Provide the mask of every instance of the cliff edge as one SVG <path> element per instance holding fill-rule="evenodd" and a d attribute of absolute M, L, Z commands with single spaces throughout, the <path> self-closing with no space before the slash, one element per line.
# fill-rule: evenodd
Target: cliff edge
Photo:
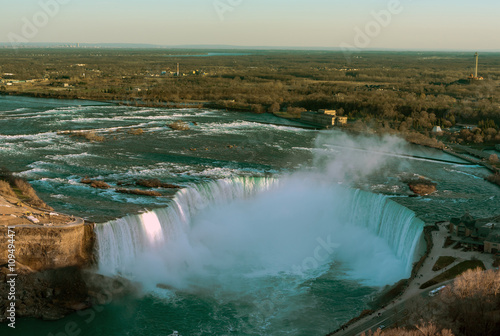
<path fill-rule="evenodd" d="M 69 313 L 86 308 L 90 305 L 89 291 L 82 271 L 93 264 L 94 232 L 94 224 L 86 222 L 80 218 L 69 216 L 55 212 L 39 199 L 27 183 L 21 188 L 15 182 L 2 179 L 0 187 L 0 292 L 10 294 L 0 296 L 0 322 L 9 322 L 9 310 L 14 302 L 16 317 L 31 317 L 47 319 L 58 319 Z"/>

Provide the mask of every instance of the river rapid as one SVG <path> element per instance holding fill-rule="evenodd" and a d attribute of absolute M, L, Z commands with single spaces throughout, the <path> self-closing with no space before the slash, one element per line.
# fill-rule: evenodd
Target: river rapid
<path fill-rule="evenodd" d="M 167 335 L 176 329 L 182 335 L 323 335 L 365 310 L 381 288 L 409 276 L 412 264 L 419 254 L 422 226 L 469 212 L 475 217 L 487 217 L 500 214 L 499 188 L 485 181 L 488 171 L 436 150 L 410 145 L 395 137 L 352 136 L 339 130 L 317 131 L 273 116 L 204 109 L 175 109 L 131 107 L 85 101 L 72 101 L 0 96 L 0 163 L 29 180 L 41 197 L 58 211 L 83 217 L 97 223 L 96 273 L 125 277 L 137 284 L 139 295 L 115 298 L 108 303 L 54 322 L 20 320 L 15 335 L 68 335 L 68 324 L 80 331 L 79 335 Z M 157 189 L 164 196 L 150 197 L 115 193 L 115 187 L 136 188 L 137 179 L 156 179 L 183 187 L 179 189 Z M 405 180 L 422 175 L 437 183 L 438 192 L 425 197 L 412 197 Z M 106 190 L 95 189 L 79 182 L 85 177 L 102 180 L 113 187 Z M 66 133 L 81 130 L 95 132 L 105 140 L 94 142 Z M 191 130 L 177 132 L 166 125 L 178 120 L 188 123 Z"/>

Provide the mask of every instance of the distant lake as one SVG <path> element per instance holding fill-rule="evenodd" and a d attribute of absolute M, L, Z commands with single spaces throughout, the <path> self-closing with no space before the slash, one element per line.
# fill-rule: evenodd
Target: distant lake
<path fill-rule="evenodd" d="M 240 56 L 253 55 L 250 53 L 227 53 L 221 52 L 223 53 L 213 53 L 201 54 L 181 55 L 167 55 L 164 57 L 204 57 L 223 56 Z"/>

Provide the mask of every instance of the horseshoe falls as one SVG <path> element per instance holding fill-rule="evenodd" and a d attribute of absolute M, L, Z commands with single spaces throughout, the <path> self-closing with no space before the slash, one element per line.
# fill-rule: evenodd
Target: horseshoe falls
<path fill-rule="evenodd" d="M 279 334 L 285 322 L 298 318 L 297 314 L 303 313 L 322 300 L 311 293 L 314 287 L 326 282 L 331 290 L 337 287 L 357 287 L 376 288 L 393 283 L 409 275 L 424 225 L 412 211 L 396 203 L 386 196 L 380 195 L 336 185 L 323 185 L 307 179 L 283 178 L 240 178 L 211 181 L 194 185 L 178 192 L 169 206 L 135 215 L 131 215 L 99 225 L 96 229 L 98 244 L 97 252 L 99 272 L 109 276 L 119 275 L 140 284 L 145 294 L 168 303 L 188 296 L 196 301 L 232 307 L 231 324 L 238 332 Z M 267 300 L 271 306 L 263 310 L 257 304 Z"/>

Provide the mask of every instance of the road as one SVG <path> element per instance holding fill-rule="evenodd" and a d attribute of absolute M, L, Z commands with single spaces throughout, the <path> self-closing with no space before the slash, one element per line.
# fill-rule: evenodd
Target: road
<path fill-rule="evenodd" d="M 395 305 L 389 304 L 390 307 L 380 311 L 380 316 L 374 313 L 370 318 L 365 318 L 365 320 L 360 323 L 356 323 L 352 326 L 342 331 L 338 331 L 335 335 L 342 336 L 356 336 L 361 334 L 370 330 L 374 332 L 381 326 L 390 327 L 397 327 L 399 322 L 403 320 L 406 316 L 406 305 L 416 298 L 421 297 L 428 297 L 430 291 L 442 285 L 443 284 L 439 284 L 423 291 L 408 300 L 394 304 Z M 448 283 L 452 281 L 452 280 L 445 282 Z"/>
<path fill-rule="evenodd" d="M 466 252 L 443 246 L 447 236 L 449 235 L 447 228 L 447 223 L 442 223 L 438 225 L 439 230 L 432 232 L 432 238 L 434 245 L 429 255 L 420 269 L 416 278 L 411 279 L 408 287 L 403 294 L 387 307 L 379 310 L 371 316 L 366 317 L 354 323 L 344 330 L 337 331 L 334 335 L 345 336 L 349 336 L 360 335 L 362 332 L 370 330 L 374 331 L 381 325 L 388 327 L 395 327 L 405 316 L 404 312 L 407 303 L 420 296 L 428 299 L 428 293 L 441 285 L 450 283 L 454 280 L 451 280 L 441 283 L 424 290 L 420 290 L 420 285 L 458 264 L 465 260 L 470 260 L 474 258 L 483 262 L 487 269 L 491 269 L 493 259 L 492 255 L 478 252 Z M 432 270 L 434 263 L 438 260 L 439 256 L 451 256 L 457 258 L 454 262 L 441 270 L 437 271 Z"/>

